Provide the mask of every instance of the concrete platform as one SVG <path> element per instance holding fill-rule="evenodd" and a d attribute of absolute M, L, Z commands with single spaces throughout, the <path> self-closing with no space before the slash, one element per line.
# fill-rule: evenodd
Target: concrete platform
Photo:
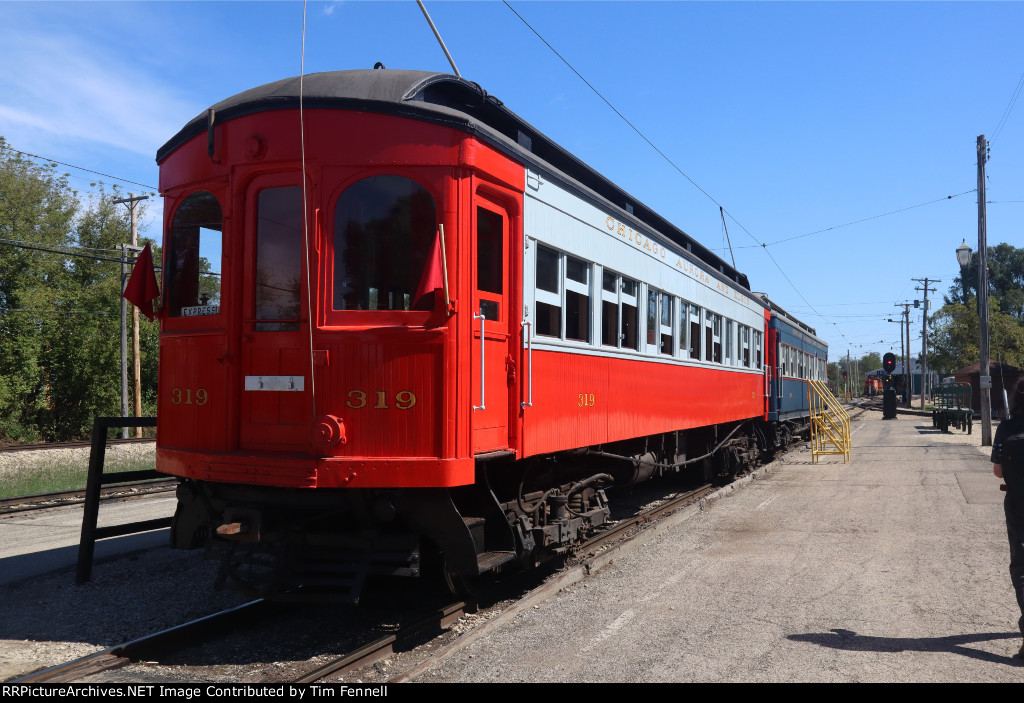
<path fill-rule="evenodd" d="M 69 567 L 73 570 L 77 562 L 83 512 L 83 507 L 80 505 L 0 516 L 0 587 Z M 173 491 L 152 497 L 121 501 L 101 502 L 98 521 L 99 526 L 117 525 L 173 515 L 176 503 Z M 99 540 L 95 544 L 94 563 L 135 551 L 169 545 L 169 528 Z"/>
<path fill-rule="evenodd" d="M 938 433 L 928 417 L 906 415 L 887 421 L 870 411 L 854 424 L 854 447 L 850 463 L 829 456 L 814 465 L 807 449 L 764 471 L 746 485 L 605 567 L 428 669 L 417 681 L 497 682 L 804 682 L 887 682 L 1024 681 L 1024 663 L 1013 657 L 1022 643 L 1016 624 L 1018 612 L 1008 578 L 1008 550 L 999 484 L 976 434 Z"/>

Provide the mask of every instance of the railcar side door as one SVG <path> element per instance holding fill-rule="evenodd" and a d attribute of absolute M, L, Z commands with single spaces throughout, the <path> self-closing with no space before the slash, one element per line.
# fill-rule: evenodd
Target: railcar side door
<path fill-rule="evenodd" d="M 509 388 L 514 374 L 509 350 L 512 320 L 509 267 L 510 220 L 507 211 L 497 204 L 478 195 L 474 200 L 472 257 L 473 319 L 471 362 L 473 413 L 473 453 L 506 449 L 509 445 Z"/>
<path fill-rule="evenodd" d="M 241 449 L 303 450 L 308 446 L 312 419 L 309 315 L 305 281 L 306 274 L 302 200 L 303 190 L 294 177 L 266 176 L 253 182 L 246 191 L 244 234 L 242 240 L 245 275 L 242 302 L 240 364 L 242 376 L 239 428 L 239 445 Z"/>

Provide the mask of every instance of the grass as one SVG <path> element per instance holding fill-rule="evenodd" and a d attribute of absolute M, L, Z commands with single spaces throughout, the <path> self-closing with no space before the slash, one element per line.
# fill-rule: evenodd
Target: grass
<path fill-rule="evenodd" d="M 72 455 L 65 455 L 60 458 L 43 455 L 20 462 L 16 453 L 7 454 L 7 462 L 17 467 L 4 471 L 0 470 L 0 498 L 4 498 L 61 491 L 82 490 L 86 487 L 89 457 L 87 452 L 78 452 Z M 108 451 L 104 467 L 104 475 L 120 472 L 155 468 L 155 461 L 152 454 L 132 455 L 112 453 Z"/>

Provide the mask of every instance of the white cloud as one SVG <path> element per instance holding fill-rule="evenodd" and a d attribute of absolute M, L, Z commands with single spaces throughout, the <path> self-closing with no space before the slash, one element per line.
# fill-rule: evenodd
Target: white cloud
<path fill-rule="evenodd" d="M 198 111 L 155 76 L 146 73 L 117 58 L 104 47 L 66 34 L 58 37 L 16 33 L 10 28 L 0 33 L 0 42 L 5 48 L 0 54 L 0 132 L 15 146 L 42 148 L 48 143 L 66 145 L 81 141 L 110 146 L 152 158 L 157 148 L 183 125 L 181 114 L 192 115 Z"/>

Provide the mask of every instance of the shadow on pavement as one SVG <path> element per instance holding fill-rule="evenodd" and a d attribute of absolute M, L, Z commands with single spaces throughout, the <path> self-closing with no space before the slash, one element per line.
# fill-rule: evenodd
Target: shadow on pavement
<path fill-rule="evenodd" d="M 855 651 L 888 652 L 916 651 L 923 652 L 950 652 L 960 654 L 978 660 L 1024 667 L 1024 661 L 1014 656 L 1005 656 L 977 650 L 964 646 L 973 643 L 1004 639 L 1020 639 L 1022 635 L 1018 632 L 987 633 L 915 638 L 883 637 L 861 635 L 846 629 L 832 628 L 829 633 L 813 633 L 789 635 L 787 639 L 798 642 L 806 642 L 830 648 Z"/>

